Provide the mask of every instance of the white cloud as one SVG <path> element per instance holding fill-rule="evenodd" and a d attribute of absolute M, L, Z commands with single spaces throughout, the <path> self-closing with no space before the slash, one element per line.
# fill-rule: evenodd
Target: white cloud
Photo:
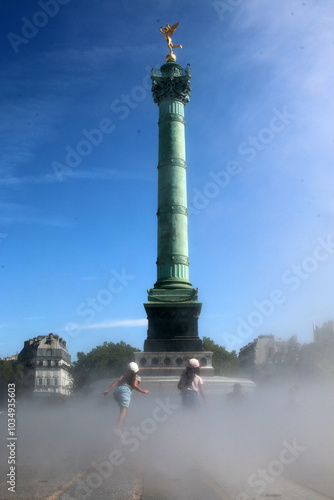
<path fill-rule="evenodd" d="M 124 328 L 124 327 L 128 328 L 144 326 L 147 326 L 147 318 L 141 318 L 139 319 L 129 319 L 125 320 L 107 321 L 101 323 L 89 324 L 84 324 L 76 326 L 76 330 L 86 330 L 99 329 L 120 328 Z"/>

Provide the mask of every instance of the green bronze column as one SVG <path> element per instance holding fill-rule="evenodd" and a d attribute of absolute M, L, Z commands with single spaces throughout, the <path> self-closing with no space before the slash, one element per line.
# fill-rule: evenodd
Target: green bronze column
<path fill-rule="evenodd" d="M 158 175 L 158 242 L 157 279 L 156 288 L 191 288 L 189 277 L 187 205 L 186 162 L 185 154 L 184 107 L 190 98 L 190 69 L 182 70 L 181 66 L 173 62 L 169 62 L 162 66 L 160 71 L 152 70 L 152 87 L 153 99 L 159 106 L 159 152 Z"/>
<path fill-rule="evenodd" d="M 167 62 L 158 70 L 153 69 L 151 73 L 153 101 L 159 105 L 159 150 L 158 173 L 158 211 L 157 280 L 153 289 L 148 290 L 148 301 L 144 304 L 148 319 L 148 336 L 143 349 L 148 352 L 159 351 L 202 351 L 202 342 L 198 336 L 198 319 L 202 304 L 198 302 L 197 289 L 193 288 L 189 280 L 188 235 L 187 188 L 186 175 L 185 136 L 184 106 L 190 99 L 190 68 L 183 69 L 176 63 L 174 54 L 167 57 Z"/>

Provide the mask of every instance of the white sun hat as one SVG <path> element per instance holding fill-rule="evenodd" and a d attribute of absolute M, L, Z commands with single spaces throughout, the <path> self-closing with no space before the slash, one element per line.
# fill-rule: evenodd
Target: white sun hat
<path fill-rule="evenodd" d="M 130 362 L 128 365 L 128 370 L 134 371 L 136 374 L 139 370 L 139 368 L 137 364 L 138 363 L 133 362 Z"/>

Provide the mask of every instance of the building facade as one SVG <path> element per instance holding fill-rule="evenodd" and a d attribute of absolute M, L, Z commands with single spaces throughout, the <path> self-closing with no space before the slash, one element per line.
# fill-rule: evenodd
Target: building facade
<path fill-rule="evenodd" d="M 329 321 L 325 323 L 320 327 L 316 325 L 313 326 L 314 342 L 317 343 L 319 342 L 324 343 L 329 343 L 327 342 L 333 343 L 334 341 L 334 321 L 332 320 Z"/>
<path fill-rule="evenodd" d="M 244 373 L 254 378 L 258 378 L 278 375 L 285 371 L 294 367 L 299 360 L 301 347 L 297 340 L 297 336 L 293 335 L 290 339 L 277 339 L 272 335 L 261 335 L 239 350 L 239 355 L 240 367 Z"/>
<path fill-rule="evenodd" d="M 24 366 L 24 386 L 36 394 L 67 396 L 71 394 L 72 380 L 70 373 L 71 357 L 67 349 L 66 342 L 57 335 L 51 333 L 46 336 L 39 336 L 24 342 L 24 346 L 18 357 L 18 361 Z"/>

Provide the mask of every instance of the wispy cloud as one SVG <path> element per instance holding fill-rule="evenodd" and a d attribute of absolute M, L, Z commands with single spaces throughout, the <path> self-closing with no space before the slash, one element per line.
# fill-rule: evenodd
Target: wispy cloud
<path fill-rule="evenodd" d="M 92 180 L 102 180 L 106 181 L 111 180 L 152 180 L 152 178 L 141 174 L 136 172 L 131 171 L 127 172 L 116 169 L 100 169 L 88 170 L 83 169 L 79 170 L 76 170 L 72 173 L 68 175 L 69 179 Z M 58 180 L 55 175 L 54 178 Z"/>
<path fill-rule="evenodd" d="M 35 224 L 44 226 L 61 227 L 70 227 L 74 224 L 63 216 L 42 214 L 37 212 L 33 207 L 14 203 L 4 202 L 0 202 L 0 224 L 9 225 L 14 223 Z"/>
<path fill-rule="evenodd" d="M 139 319 L 118 320 L 114 321 L 106 321 L 101 323 L 87 324 L 78 325 L 77 328 L 79 330 L 106 329 L 115 328 L 129 328 L 136 327 L 147 326 L 147 318 L 141 318 Z"/>
<path fill-rule="evenodd" d="M 25 320 L 30 320 L 28 321 L 35 320 L 46 319 L 46 316 L 30 316 L 22 318 Z"/>
<path fill-rule="evenodd" d="M 99 180 L 108 181 L 113 181 L 118 180 L 122 181 L 127 180 L 153 180 L 149 177 L 135 172 L 127 172 L 116 169 L 102 169 L 86 170 L 83 169 L 79 170 L 74 170 L 65 176 L 64 179 L 69 180 L 78 180 L 101 181 Z M 7 176 L 0 179 L 0 186 L 8 187 L 19 187 L 31 185 L 59 183 L 59 180 L 55 174 L 43 174 L 45 175 L 25 176 Z"/>
<path fill-rule="evenodd" d="M 57 51 L 45 52 L 45 60 L 50 61 L 50 60 L 55 64 L 59 64 L 59 67 L 67 69 L 67 65 L 72 71 L 79 69 L 81 73 L 89 71 L 90 72 L 92 68 L 96 68 L 100 73 L 101 69 L 101 64 L 106 64 L 110 66 L 111 62 L 121 59 L 123 60 L 126 58 L 138 59 L 138 57 L 143 57 L 143 54 L 151 54 L 156 45 L 148 43 L 142 45 L 134 44 L 130 44 L 119 46 L 110 46 L 109 41 L 108 41 L 103 44 L 90 47 L 80 48 L 70 48 L 66 51 Z"/>

